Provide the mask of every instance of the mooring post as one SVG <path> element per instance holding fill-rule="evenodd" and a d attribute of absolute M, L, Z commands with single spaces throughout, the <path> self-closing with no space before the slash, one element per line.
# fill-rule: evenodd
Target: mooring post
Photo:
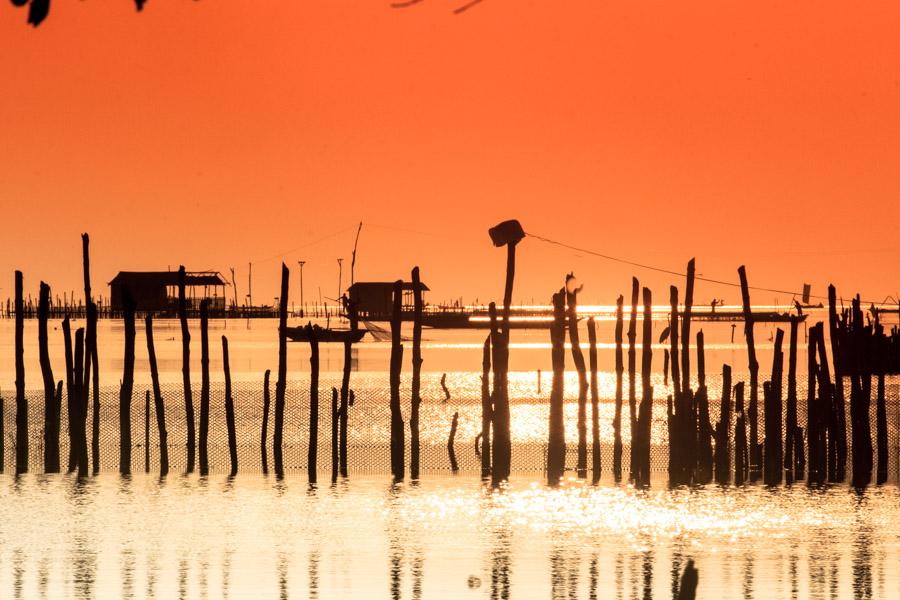
<path fill-rule="evenodd" d="M 92 474 L 97 475 L 100 469 L 100 445 L 99 441 L 100 429 L 100 418 L 101 412 L 99 388 L 99 365 L 97 333 L 98 307 L 92 300 L 88 305 L 88 316 L 87 321 L 90 335 L 85 338 L 90 340 L 90 367 L 92 371 L 93 384 L 92 393 L 92 442 L 91 446 Z M 87 387 L 84 392 L 87 393 Z"/>
<path fill-rule="evenodd" d="M 209 299 L 203 298 L 200 304 L 201 355 L 201 387 L 198 440 L 198 456 L 200 475 L 204 476 L 209 474 L 208 443 L 210 400 L 209 349 L 208 328 L 208 321 Z"/>
<path fill-rule="evenodd" d="M 159 441 L 160 459 L 160 476 L 164 477 L 168 474 L 169 466 L 167 435 L 165 420 L 164 402 L 160 389 L 159 377 L 154 344 L 152 328 L 152 315 L 148 314 L 145 321 L 147 346 L 154 400 L 154 410 L 156 414 L 157 425 Z"/>
<path fill-rule="evenodd" d="M 748 455 L 746 425 L 746 416 L 744 404 L 744 382 L 742 381 L 737 383 L 734 389 L 735 397 L 735 411 L 737 415 L 735 426 L 735 474 L 734 483 L 738 486 L 742 485 L 748 478 L 749 457 Z"/>
<path fill-rule="evenodd" d="M 682 383 L 682 390 L 685 394 L 689 393 L 691 388 L 690 381 L 690 346 L 691 320 L 693 297 L 695 274 L 695 259 L 691 258 L 687 266 L 686 282 L 683 318 L 682 316 L 681 353 L 682 367 L 681 371 Z M 674 354 L 671 360 L 675 360 Z"/>
<path fill-rule="evenodd" d="M 339 456 L 338 455 L 338 428 L 339 416 L 338 403 L 338 389 L 332 386 L 331 419 L 331 480 L 332 484 L 336 483 L 338 475 Z M 392 449 L 392 468 L 393 466 L 393 447 Z"/>
<path fill-rule="evenodd" d="M 828 292 L 829 327 L 833 366 L 835 375 L 833 389 L 833 407 L 829 412 L 834 423 L 834 429 L 836 461 L 834 479 L 838 481 L 844 481 L 846 476 L 846 466 L 848 454 L 846 430 L 846 403 L 843 380 L 844 374 L 842 339 L 836 304 L 836 289 L 834 285 L 829 285 Z"/>
<path fill-rule="evenodd" d="M 186 472 L 191 474 L 194 470 L 195 460 L 195 427 L 193 402 L 190 371 L 190 342 L 191 338 L 187 318 L 186 287 L 186 276 L 185 267 L 181 265 L 178 272 L 178 315 L 181 327 L 182 347 L 182 368 L 187 438 L 186 442 L 187 462 Z"/>
<path fill-rule="evenodd" d="M 821 459 L 818 454 L 820 432 L 819 413 L 816 398 L 816 389 L 818 378 L 818 367 L 816 355 L 818 327 L 814 326 L 808 330 L 807 347 L 807 363 L 808 367 L 807 386 L 807 459 L 808 469 L 807 478 L 809 483 L 817 483 L 821 481 L 819 473 Z"/>
<path fill-rule="evenodd" d="M 620 294 L 617 299 L 616 322 L 614 333 L 615 351 L 616 388 L 615 397 L 615 410 L 613 423 L 614 435 L 613 464 L 613 474 L 616 482 L 621 481 L 622 469 L 622 455 L 623 449 L 621 429 L 622 418 L 624 365 L 623 356 L 623 309 L 624 299 Z"/>
<path fill-rule="evenodd" d="M 723 368 L 722 375 L 722 389 L 719 421 L 716 426 L 716 441 L 714 462 L 715 466 L 715 479 L 718 484 L 723 485 L 729 484 L 731 480 L 730 473 L 730 459 L 729 448 L 731 421 L 731 366 L 726 364 Z"/>
<path fill-rule="evenodd" d="M 86 341 L 85 328 L 78 328 L 75 335 L 75 375 L 77 390 L 76 409 L 76 455 L 77 471 L 79 479 L 88 475 L 88 457 L 86 423 L 88 404 L 87 378 L 90 367 L 89 352 L 89 345 Z"/>
<path fill-rule="evenodd" d="M 283 435 L 287 369 L 287 339 L 286 335 L 287 319 L 287 307 L 289 288 L 289 271 L 286 265 L 282 262 L 281 277 L 281 286 L 279 302 L 278 361 L 278 374 L 276 383 L 275 414 L 273 441 L 273 452 L 275 472 L 277 477 L 282 478 L 284 473 L 283 462 Z"/>
<path fill-rule="evenodd" d="M 790 322 L 788 367 L 788 385 L 786 405 L 784 449 L 784 459 L 783 466 L 787 483 L 791 484 L 794 480 L 796 469 L 794 446 L 797 427 L 797 383 L 796 379 L 798 334 L 799 318 L 792 315 Z"/>
<path fill-rule="evenodd" d="M 120 385 L 119 404 L 120 436 L 120 451 L 119 470 L 121 475 L 127 475 L 131 473 L 131 458 L 132 446 L 131 423 L 131 408 L 134 380 L 136 324 L 135 320 L 136 304 L 128 288 L 123 286 L 122 293 L 124 338 L 123 377 Z"/>

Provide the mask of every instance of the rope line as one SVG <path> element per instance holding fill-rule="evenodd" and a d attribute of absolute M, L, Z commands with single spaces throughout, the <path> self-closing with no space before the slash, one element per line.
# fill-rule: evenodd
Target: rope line
<path fill-rule="evenodd" d="M 633 261 L 613 256 L 592 250 L 571 245 L 528 232 L 525 232 L 527 236 L 546 243 L 581 253 L 632 266 L 680 277 L 687 277 L 686 273 Z M 749 290 L 782 294 L 789 294 L 793 296 L 802 296 L 801 292 L 753 286 L 748 286 Z M 738 288 L 741 284 L 723 280 L 696 275 L 694 279 L 710 283 Z M 827 301 L 829 297 L 809 294 L 811 299 Z M 876 302 L 868 300 L 861 300 L 861 303 L 875 305 Z"/>

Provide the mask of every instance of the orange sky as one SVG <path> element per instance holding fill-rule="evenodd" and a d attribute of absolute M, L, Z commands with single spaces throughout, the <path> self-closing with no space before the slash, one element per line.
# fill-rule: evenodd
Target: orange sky
<path fill-rule="evenodd" d="M 430 0 L 404 10 L 391 9 L 387 0 L 329 0 L 282 2 L 150 0 L 140 15 L 129 1 L 54 1 L 47 21 L 37 31 L 26 25 L 26 12 L 0 1 L 0 78 L 0 232 L 0 298 L 11 294 L 14 268 L 22 268 L 32 294 L 43 277 L 57 290 L 80 288 L 80 231 L 92 232 L 95 288 L 121 270 L 238 267 L 239 295 L 246 293 L 246 263 L 254 261 L 254 299 L 269 301 L 277 294 L 278 260 L 306 259 L 307 294 L 335 295 L 338 255 L 349 258 L 356 221 L 364 221 L 356 279 L 394 279 L 418 263 L 435 300 L 456 297 L 487 299 L 501 296 L 505 253 L 491 247 L 485 230 L 501 219 L 519 217 L 527 231 L 674 270 L 696 255 L 700 274 L 737 281 L 736 266 L 747 263 L 751 285 L 795 289 L 808 280 L 820 294 L 828 282 L 875 299 L 900 291 L 900 5 L 896 2 L 636 2 L 487 0 L 460 16 L 451 13 L 461 2 Z M 665 302 L 670 279 L 525 240 L 521 246 L 516 298 L 546 301 L 570 268 L 585 282 L 585 301 L 613 302 L 635 273 Z M 696 299 L 740 300 L 735 290 L 700 283 Z M 771 302 L 774 294 L 757 294 L 754 302 Z"/>

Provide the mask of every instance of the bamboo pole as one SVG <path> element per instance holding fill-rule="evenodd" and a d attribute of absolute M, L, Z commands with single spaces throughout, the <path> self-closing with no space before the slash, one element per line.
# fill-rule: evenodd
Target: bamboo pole
<path fill-rule="evenodd" d="M 411 277 L 413 286 L 414 304 L 412 363 L 411 400 L 409 425 L 410 429 L 410 475 L 413 480 L 419 479 L 420 463 L 419 412 L 421 401 L 420 390 L 421 366 L 423 361 L 421 350 L 423 302 L 419 268 L 417 266 L 412 269 Z"/>
<path fill-rule="evenodd" d="M 48 329 L 47 325 L 50 300 L 50 287 L 42 281 L 40 285 L 39 308 L 39 325 L 38 334 L 39 358 L 44 387 L 44 469 L 46 473 L 56 473 L 60 471 L 59 460 L 59 416 L 56 410 L 56 399 L 55 395 L 56 385 L 49 356 L 48 343 Z"/>
<path fill-rule="evenodd" d="M 570 289 L 570 278 L 575 279 L 571 273 L 566 279 L 566 297 L 568 330 L 572 357 L 578 376 L 579 385 L 577 427 L 577 456 L 576 473 L 578 478 L 583 479 L 587 477 L 587 395 L 589 386 L 584 357 L 580 345 L 580 338 L 578 329 L 577 300 L 579 289 Z"/>
<path fill-rule="evenodd" d="M 306 328 L 310 350 L 310 370 L 311 374 L 310 381 L 310 432 L 307 461 L 308 481 L 311 485 L 317 483 L 317 459 L 318 437 L 319 403 L 318 389 L 319 381 L 319 349 L 317 335 L 315 330 L 309 323 Z"/>
<path fill-rule="evenodd" d="M 187 318 L 186 291 L 186 276 L 185 267 L 181 265 L 178 272 L 178 315 L 181 327 L 182 345 L 182 368 L 187 438 L 186 442 L 187 462 L 186 473 L 193 473 L 195 464 L 195 432 L 194 411 L 190 372 L 190 342 L 191 338 Z"/>
<path fill-rule="evenodd" d="M 210 407 L 209 345 L 208 334 L 208 322 L 209 300 L 205 298 L 201 300 L 199 309 L 200 315 L 201 343 L 201 388 L 198 435 L 198 460 L 201 477 L 207 475 L 209 471 L 208 448 L 209 417 Z"/>
<path fill-rule="evenodd" d="M 403 480 L 405 473 L 405 447 L 403 425 L 400 403 L 400 377 L 402 366 L 403 347 L 401 343 L 402 303 L 402 281 L 398 280 L 394 283 L 393 292 L 393 311 L 391 321 L 391 336 L 392 344 L 391 348 L 389 381 L 390 385 L 391 439 L 391 472 L 396 481 Z"/>
<path fill-rule="evenodd" d="M 488 334 L 483 345 L 483 353 L 481 387 L 482 413 L 481 448 L 481 477 L 485 479 L 491 476 L 491 434 L 492 412 L 492 400 L 490 390 L 491 346 L 491 334 Z"/>
<path fill-rule="evenodd" d="M 263 410 L 260 445 L 262 469 L 263 475 L 268 474 L 267 436 L 270 407 L 270 370 L 268 369 L 264 372 L 263 395 Z"/>
<path fill-rule="evenodd" d="M 593 317 L 589 317 L 587 325 L 589 348 L 590 382 L 591 402 L 591 434 L 592 484 L 596 485 L 599 481 L 601 476 L 601 458 L 599 416 L 598 358 L 597 352 L 596 325 Z M 621 372 L 617 371 L 617 380 L 616 401 L 620 418 L 622 398 Z M 621 365 L 621 349 L 619 346 L 619 352 L 617 368 Z M 621 454 L 621 440 L 619 435 L 619 451 Z M 618 335 L 621 339 L 621 329 Z"/>
<path fill-rule="evenodd" d="M 636 378 L 636 353 L 637 311 L 640 287 L 638 279 L 633 277 L 632 281 L 631 310 L 627 335 L 629 343 L 628 354 L 629 388 L 630 439 L 629 480 L 633 481 L 635 477 L 636 463 L 637 435 Z"/>
<path fill-rule="evenodd" d="M 24 334 L 23 273 L 17 270 L 15 274 L 15 364 L 16 414 L 16 474 L 28 473 L 29 467 L 28 403 L 25 393 L 24 342 L 23 338 Z"/>
<path fill-rule="evenodd" d="M 226 424 L 228 436 L 228 441 L 230 461 L 230 476 L 233 477 L 238 473 L 238 460 L 235 421 L 234 401 L 232 395 L 232 391 L 229 356 L 227 337 L 223 335 L 222 339 L 223 362 L 225 385 L 225 400 Z"/>
<path fill-rule="evenodd" d="M 549 413 L 549 427 L 547 465 L 548 484 L 554 486 L 558 484 L 564 473 L 565 467 L 564 389 L 565 351 L 565 290 L 563 289 L 552 296 L 554 319 L 550 329 L 551 343 L 551 353 L 553 373 Z"/>
<path fill-rule="evenodd" d="M 168 474 L 169 468 L 167 433 L 165 423 L 164 401 L 160 389 L 159 377 L 152 331 L 152 316 L 148 314 L 145 320 L 146 334 L 148 353 L 152 384 L 159 440 L 160 460 L 160 476 L 164 477 Z"/>
<path fill-rule="evenodd" d="M 455 436 L 457 431 L 459 414 L 457 410 L 454 414 L 452 419 L 450 431 L 447 444 L 449 458 L 451 466 L 451 473 L 458 473 L 459 469 L 455 453 L 454 444 Z"/>
<path fill-rule="evenodd" d="M 283 433 L 286 389 L 287 367 L 287 339 L 286 335 L 287 319 L 287 307 L 289 288 L 289 271 L 286 265 L 282 262 L 281 277 L 281 287 L 279 301 L 279 313 L 278 350 L 279 354 L 278 365 L 278 374 L 276 384 L 274 434 L 273 435 L 273 449 L 274 465 L 276 476 L 280 478 L 284 476 L 283 459 Z"/>
<path fill-rule="evenodd" d="M 136 328 L 135 317 L 136 306 L 129 289 L 125 286 L 122 291 L 124 338 L 123 376 L 119 392 L 120 450 L 119 470 L 121 475 L 127 475 L 131 473 L 132 436 L 131 431 L 131 406 L 134 381 Z"/>
<path fill-rule="evenodd" d="M 748 352 L 748 367 L 750 374 L 750 390 L 749 407 L 747 415 L 749 422 L 750 435 L 749 444 L 749 476 L 751 481 L 756 481 L 761 473 L 761 450 L 758 440 L 758 375 L 759 367 L 756 356 L 754 338 L 754 322 L 751 307 L 745 266 L 741 265 L 738 270 L 741 285 L 742 301 L 745 324 L 745 334 Z"/>

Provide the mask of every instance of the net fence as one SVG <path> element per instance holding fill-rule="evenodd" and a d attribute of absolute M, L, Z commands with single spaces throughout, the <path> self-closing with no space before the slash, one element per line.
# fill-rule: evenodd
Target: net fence
<path fill-rule="evenodd" d="M 422 377 L 422 402 L 420 408 L 421 471 L 426 472 L 449 472 L 448 438 L 453 414 L 460 413 L 454 446 L 461 473 L 480 473 L 480 460 L 475 452 L 475 440 L 481 428 L 480 373 L 447 373 L 451 398 L 445 401 L 438 373 L 425 373 Z M 386 373 L 353 373 L 350 385 L 356 399 L 349 411 L 347 451 L 349 473 L 390 473 L 390 418 L 388 377 Z M 532 472 L 545 470 L 549 411 L 549 385 L 540 389 L 534 373 L 510 373 L 512 471 Z M 239 473 L 262 473 L 263 378 L 259 382 L 239 381 L 231 386 L 235 405 Z M 286 472 L 305 472 L 310 434 L 310 394 L 308 378 L 296 377 L 287 382 L 284 418 L 284 467 Z M 146 412 L 146 395 L 151 386 L 135 384 L 131 407 L 132 471 L 159 471 L 159 440 L 152 396 Z M 171 472 L 183 471 L 187 466 L 185 406 L 181 385 L 162 385 Z M 117 471 L 119 458 L 119 389 L 107 387 L 100 390 L 100 471 Z M 230 471 L 223 382 L 211 383 L 208 452 L 211 473 Z M 340 373 L 325 373 L 320 376 L 317 467 L 320 478 L 328 476 L 331 468 L 331 410 L 332 388 L 340 388 Z M 668 465 L 668 442 L 666 398 L 672 389 L 654 375 L 654 399 L 651 438 L 651 470 L 664 471 Z M 900 376 L 889 376 L 886 382 L 889 481 L 897 482 L 900 474 Z M 28 390 L 29 471 L 43 472 L 44 418 L 43 390 Z M 614 383 L 614 374 L 600 373 L 601 400 L 598 405 L 602 466 L 607 474 L 612 467 L 614 395 L 607 392 Z M 577 452 L 577 374 L 567 372 L 565 413 L 567 469 L 574 469 Z M 3 448 L 5 472 L 15 470 L 16 400 L 7 394 L 3 400 Z M 623 472 L 628 473 L 630 450 L 628 387 L 626 377 L 622 410 Z M 720 418 L 721 376 L 706 376 L 712 425 Z M 406 373 L 402 379 L 401 396 L 408 461 L 409 443 L 410 378 Z M 807 410 L 805 378 L 798 378 L 797 424 L 806 431 Z M 66 401 L 63 397 L 60 436 L 61 465 L 64 471 L 69 451 L 67 428 Z M 270 470 L 272 466 L 272 436 L 274 424 L 275 384 L 273 379 L 266 449 Z M 200 388 L 193 388 L 194 418 L 199 428 Z M 590 454 L 592 409 L 588 398 L 587 413 L 587 441 Z M 874 448 L 875 444 L 875 401 L 873 392 L 870 415 Z M 759 414 L 759 442 L 763 437 L 763 406 L 760 389 Z M 731 418 L 730 442 L 732 460 L 735 416 Z M 93 409 L 89 407 L 87 431 L 90 440 Z M 852 433 L 848 400 L 847 412 L 848 442 Z M 849 382 L 844 383 L 849 399 Z"/>

